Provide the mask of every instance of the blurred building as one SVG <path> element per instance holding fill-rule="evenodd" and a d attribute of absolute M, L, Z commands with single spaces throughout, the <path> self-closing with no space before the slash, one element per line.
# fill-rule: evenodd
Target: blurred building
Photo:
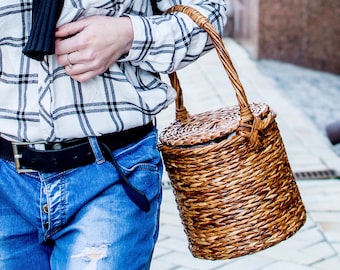
<path fill-rule="evenodd" d="M 243 45 L 254 59 L 271 59 L 291 63 L 313 69 L 325 71 L 340 74 L 340 0 L 226 0 L 229 7 L 228 15 L 229 21 L 225 31 L 225 35 L 232 36 Z"/>

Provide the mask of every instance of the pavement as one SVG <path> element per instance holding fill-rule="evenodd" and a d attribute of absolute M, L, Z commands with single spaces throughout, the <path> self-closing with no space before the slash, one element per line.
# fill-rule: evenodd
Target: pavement
<path fill-rule="evenodd" d="M 187 239 L 183 229 L 171 187 L 166 172 L 163 179 L 163 203 L 161 209 L 161 222 L 159 239 L 156 246 L 150 270 L 306 270 L 340 270 L 340 158 L 338 148 L 330 144 L 324 132 L 324 126 L 335 117 L 340 118 L 340 109 L 337 103 L 340 99 L 340 76 L 314 71 L 282 63 L 267 61 L 256 61 L 250 58 L 246 51 L 232 38 L 224 38 L 224 42 L 230 54 L 250 102 L 266 102 L 277 114 L 277 121 L 300 192 L 307 211 L 307 220 L 305 225 L 292 237 L 272 247 L 254 254 L 228 260 L 211 261 L 194 258 L 189 251 Z M 184 101 L 189 112 L 196 113 L 236 104 L 235 93 L 215 52 L 212 51 L 178 73 L 184 93 Z M 160 114 L 157 122 L 160 131 L 175 119 L 174 106 L 172 105 Z"/>

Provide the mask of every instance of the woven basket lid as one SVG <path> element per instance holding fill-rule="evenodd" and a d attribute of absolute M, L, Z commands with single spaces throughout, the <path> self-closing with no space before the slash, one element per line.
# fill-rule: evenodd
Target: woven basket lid
<path fill-rule="evenodd" d="M 187 118 L 181 121 L 177 120 L 172 123 L 162 131 L 159 137 L 160 141 L 163 145 L 174 146 L 191 146 L 203 144 L 208 142 L 225 138 L 237 131 L 240 120 L 240 113 L 239 106 L 235 105 L 236 106 L 227 107 L 212 111 L 208 111 L 201 113 L 191 115 L 189 114 Z M 254 117 L 264 118 L 270 110 L 267 104 L 261 103 L 252 103 L 248 105 Z"/>

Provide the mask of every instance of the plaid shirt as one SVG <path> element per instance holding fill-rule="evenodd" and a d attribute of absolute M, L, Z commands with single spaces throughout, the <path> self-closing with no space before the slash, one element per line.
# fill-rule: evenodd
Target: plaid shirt
<path fill-rule="evenodd" d="M 22 52 L 30 32 L 32 1 L 22 0 L 0 1 L 0 135 L 10 140 L 31 141 L 56 141 L 104 134 L 119 131 L 146 124 L 159 112 L 174 100 L 174 90 L 156 77 L 155 72 L 168 73 L 183 67 L 196 59 L 203 53 L 212 47 L 207 41 L 207 37 L 185 14 L 152 16 L 151 4 L 147 1 L 65 0 L 64 7 L 58 22 L 59 25 L 93 15 L 116 16 L 129 15 L 134 29 L 134 40 L 130 52 L 113 65 L 103 74 L 82 84 L 66 75 L 64 67 L 59 65 L 55 55 L 46 56 L 41 62 L 27 58 Z M 165 10 L 176 4 L 192 5 L 206 15 L 221 34 L 225 23 L 225 12 L 224 0 L 160 0 L 157 5 L 161 10 Z"/>

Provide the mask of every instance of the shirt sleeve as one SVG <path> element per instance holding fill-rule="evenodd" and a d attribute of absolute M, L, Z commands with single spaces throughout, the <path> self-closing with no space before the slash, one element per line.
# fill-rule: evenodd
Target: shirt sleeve
<path fill-rule="evenodd" d="M 181 68 L 194 61 L 201 55 L 213 47 L 206 32 L 200 28 L 185 14 L 177 12 L 173 14 L 149 16 L 151 17 L 142 16 L 128 15 L 131 19 L 134 31 L 134 38 L 132 46 L 129 52 L 125 57 L 119 60 L 124 62 L 128 61 L 133 65 L 138 66 L 143 69 L 153 72 L 169 73 Z M 182 1 L 182 5 L 189 5 L 196 9 L 206 16 L 216 29 L 222 35 L 226 20 L 226 8 L 224 0 L 203 1 L 201 0 Z M 158 8 L 164 11 L 173 6 L 175 1 L 163 0 L 158 2 Z"/>

